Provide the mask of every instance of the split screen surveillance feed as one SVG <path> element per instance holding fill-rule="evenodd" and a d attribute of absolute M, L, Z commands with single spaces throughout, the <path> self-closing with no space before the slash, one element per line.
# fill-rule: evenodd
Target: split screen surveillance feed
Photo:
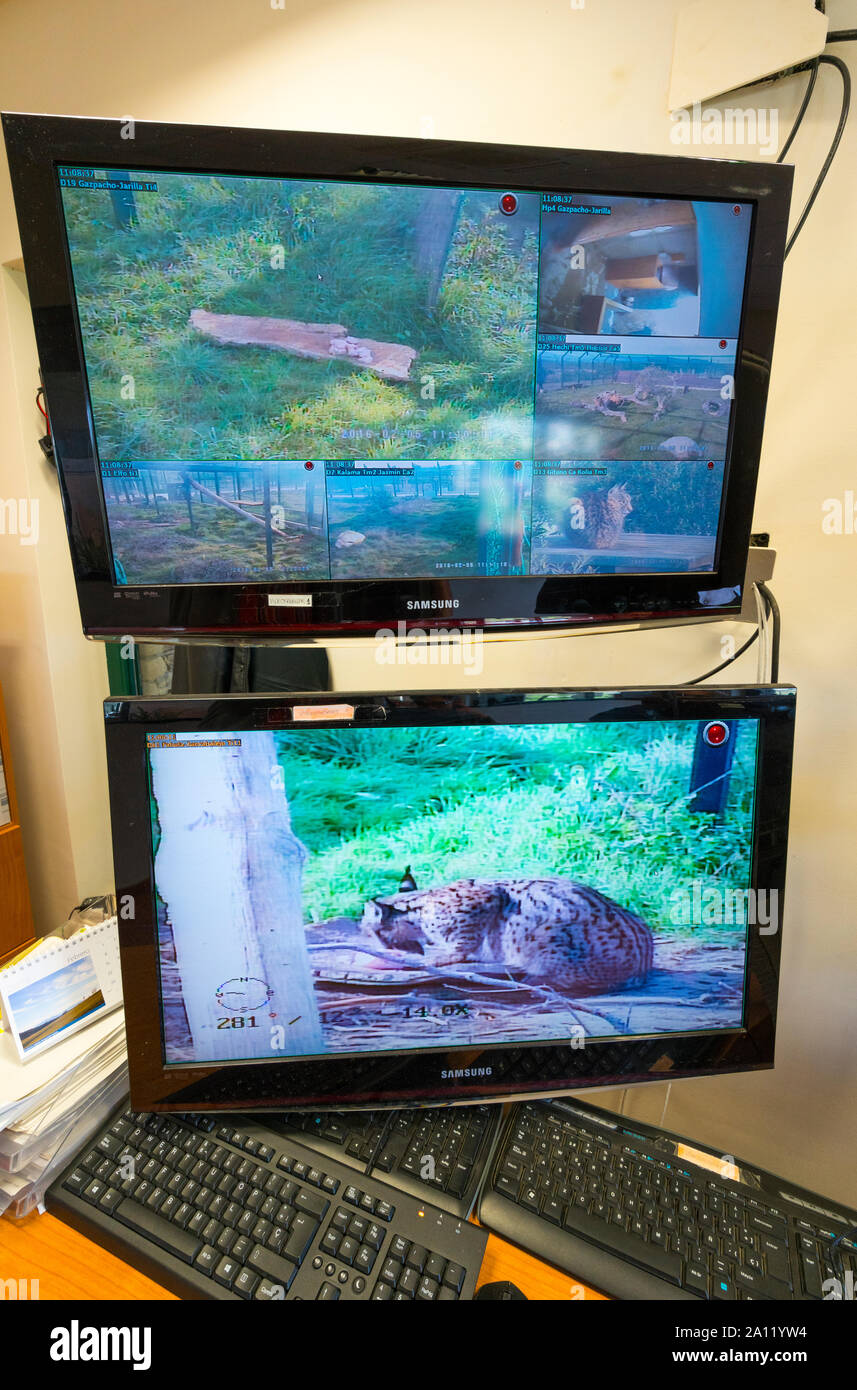
<path fill-rule="evenodd" d="M 752 212 L 749 203 L 622 197 L 60 167 L 59 177 L 116 585 L 703 572 L 715 569 Z"/>

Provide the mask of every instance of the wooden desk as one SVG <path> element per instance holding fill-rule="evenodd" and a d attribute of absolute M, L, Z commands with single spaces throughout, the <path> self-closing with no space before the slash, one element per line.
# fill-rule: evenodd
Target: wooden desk
<path fill-rule="evenodd" d="M 0 1218 L 0 1279 L 38 1279 L 40 1300 L 174 1300 L 175 1296 L 51 1215 L 33 1214 L 19 1222 Z M 479 1285 L 500 1281 L 513 1282 L 530 1300 L 569 1301 L 582 1298 L 574 1279 L 492 1235 L 489 1239 L 479 1278 Z M 584 1299 L 600 1300 L 603 1296 L 585 1287 Z"/>

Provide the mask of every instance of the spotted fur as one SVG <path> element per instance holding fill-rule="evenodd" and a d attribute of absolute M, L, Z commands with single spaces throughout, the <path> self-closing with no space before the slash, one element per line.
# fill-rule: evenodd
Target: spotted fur
<path fill-rule="evenodd" d="M 577 544 L 581 543 L 596 548 L 608 548 L 615 545 L 624 532 L 625 518 L 634 508 L 625 484 L 621 483 L 606 489 L 592 489 L 582 498 L 574 498 L 565 518 L 566 538 Z"/>
<path fill-rule="evenodd" d="M 500 963 L 577 995 L 596 994 L 642 983 L 652 966 L 653 937 L 644 921 L 599 891 L 567 878 L 465 879 L 444 886 L 371 900 L 365 905 L 360 928 L 385 946 L 425 954 L 434 965 Z"/>

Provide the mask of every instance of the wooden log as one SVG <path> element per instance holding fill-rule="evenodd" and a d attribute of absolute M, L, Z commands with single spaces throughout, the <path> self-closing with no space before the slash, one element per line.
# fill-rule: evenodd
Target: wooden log
<path fill-rule="evenodd" d="M 266 529 L 270 526 L 271 531 L 282 538 L 290 541 L 301 540 L 300 536 L 288 533 L 266 522 L 265 517 L 253 515 L 243 507 L 229 501 L 187 475 L 189 484 L 203 495 L 237 513 L 244 518 Z M 292 523 L 301 529 L 310 529 L 298 522 Z"/>
<path fill-rule="evenodd" d="M 343 325 L 306 322 L 281 318 L 244 315 L 215 314 L 205 310 L 197 309 L 191 312 L 190 323 L 193 328 L 221 343 L 265 347 L 279 350 L 304 359 L 349 361 L 354 366 L 363 367 L 382 378 L 397 381 L 407 381 L 410 376 L 410 368 L 417 355 L 416 350 L 404 345 L 350 336 Z"/>

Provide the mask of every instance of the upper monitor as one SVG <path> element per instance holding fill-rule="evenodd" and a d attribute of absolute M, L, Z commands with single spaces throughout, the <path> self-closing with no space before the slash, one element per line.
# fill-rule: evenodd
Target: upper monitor
<path fill-rule="evenodd" d="M 84 626 L 88 634 L 254 635 L 373 630 L 403 620 L 467 623 L 560 623 L 736 611 L 744 576 L 791 179 L 784 167 L 701 160 L 15 115 L 4 120 L 46 393 L 61 473 Z"/>

